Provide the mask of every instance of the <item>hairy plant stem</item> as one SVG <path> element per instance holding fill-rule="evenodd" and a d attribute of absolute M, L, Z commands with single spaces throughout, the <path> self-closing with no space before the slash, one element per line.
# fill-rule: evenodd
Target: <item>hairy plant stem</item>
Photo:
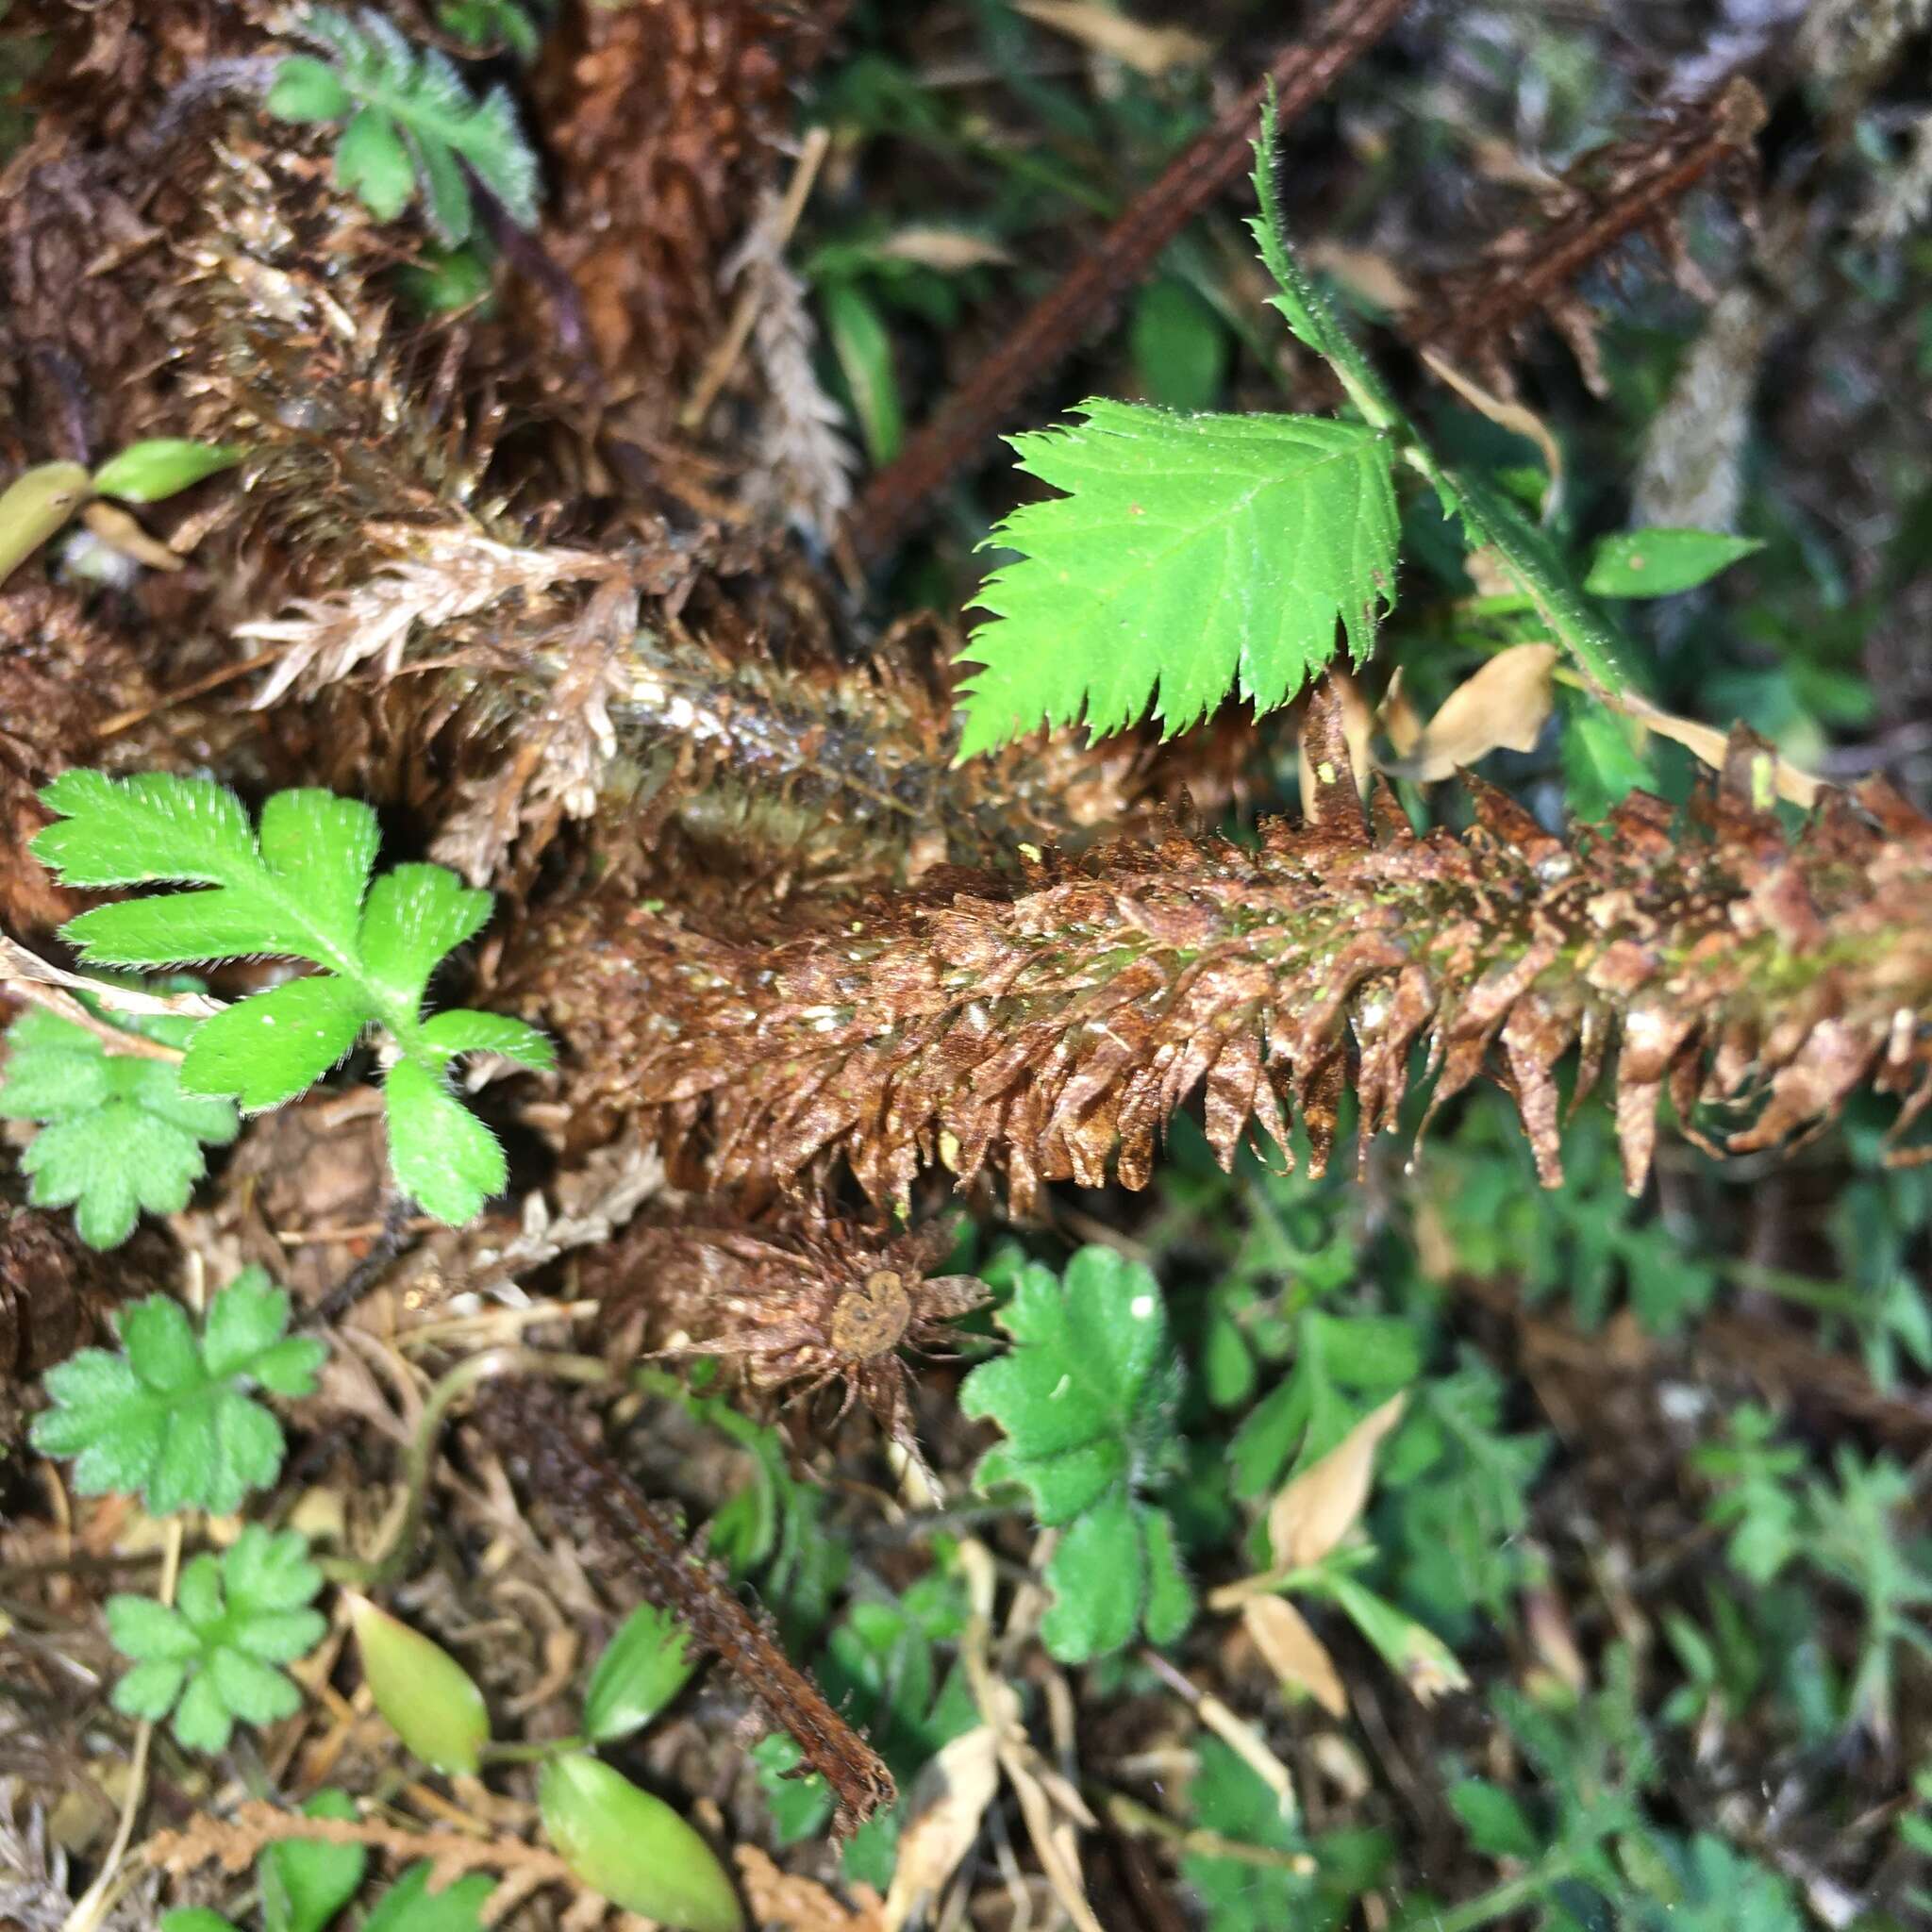
<path fill-rule="evenodd" d="M 845 530 L 861 562 L 876 562 L 921 520 L 949 478 L 979 450 L 1034 385 L 1053 370 L 1119 298 L 1135 285 L 1177 232 L 1238 175 L 1247 156 L 1254 122 L 1267 90 L 1278 91 L 1281 115 L 1292 121 L 1325 94 L 1343 72 L 1390 30 L 1408 7 L 1410 0 L 1339 0 L 1308 33 L 1282 50 L 1264 77 L 1239 98 L 1132 203 L 1096 244 L 1021 321 L 859 495 Z"/>
<path fill-rule="evenodd" d="M 367 1591 L 391 1587 L 406 1573 L 419 1538 L 441 1426 L 452 1404 L 484 1380 L 507 1374 L 540 1374 L 586 1383 L 603 1383 L 612 1378 L 609 1366 L 598 1358 L 511 1345 L 488 1350 L 467 1359 L 445 1374 L 431 1389 L 406 1457 L 406 1508 L 386 1551 L 369 1559 L 320 1558 L 317 1564 L 329 1580 Z"/>

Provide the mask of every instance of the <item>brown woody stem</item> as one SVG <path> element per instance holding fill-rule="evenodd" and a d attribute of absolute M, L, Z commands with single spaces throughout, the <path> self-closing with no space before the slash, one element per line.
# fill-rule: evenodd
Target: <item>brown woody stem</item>
<path fill-rule="evenodd" d="M 1307 35 L 1280 51 L 1265 75 L 1221 114 L 1119 217 L 1091 251 L 1035 306 L 885 468 L 872 478 L 848 517 L 847 535 L 861 562 L 876 562 L 920 522 L 947 480 L 980 450 L 1035 385 L 1055 369 L 1122 296 L 1135 286 L 1179 230 L 1251 165 L 1253 142 L 1266 90 L 1276 89 L 1281 125 L 1286 126 L 1321 98 L 1346 69 L 1391 29 L 1411 0 L 1339 0 Z"/>

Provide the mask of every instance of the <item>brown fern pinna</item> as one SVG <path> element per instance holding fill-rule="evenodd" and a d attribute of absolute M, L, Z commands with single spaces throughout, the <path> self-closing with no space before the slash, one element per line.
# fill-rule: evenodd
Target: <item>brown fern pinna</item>
<path fill-rule="evenodd" d="M 1344 1092 L 1355 1091 L 1365 1137 L 1395 1128 L 1422 1041 L 1434 1109 L 1486 1072 L 1514 1096 L 1546 1184 L 1560 1179 L 1557 1065 L 1576 1047 L 1580 1098 L 1612 1057 L 1617 1132 L 1630 1188 L 1644 1184 L 1666 1088 L 1686 1129 L 1713 1148 L 1763 1149 L 1830 1118 L 1861 1082 L 1907 1096 L 1899 1131 L 1932 1099 L 1932 824 L 1880 782 L 1826 797 L 1798 835 L 1788 839 L 1771 808 L 1772 753 L 1743 731 L 1680 825 L 1661 800 L 1634 792 L 1605 822 L 1559 839 L 1493 787 L 1466 779 L 1477 821 L 1467 833 L 1416 832 L 1379 783 L 1362 811 L 1334 697 L 1321 694 L 1307 721 L 1317 820 L 1264 824 L 1259 850 L 1174 830 L 1156 843 L 1117 843 L 1081 859 L 1028 854 L 1020 875 L 947 873 L 772 948 L 691 930 L 659 909 L 598 904 L 532 928 L 507 962 L 509 995 L 554 1028 L 578 1069 L 574 1106 L 639 1110 L 715 1185 L 780 1179 L 809 1192 L 847 1164 L 875 1204 L 906 1204 L 921 1168 L 1006 1172 L 1015 1212 L 1030 1212 L 1045 1180 L 1146 1185 L 1159 1129 L 1201 1088 L 1208 1139 L 1225 1163 L 1256 1124 L 1288 1156 L 1290 1108 L 1300 1111 L 1318 1173 L 1330 1157 Z"/>

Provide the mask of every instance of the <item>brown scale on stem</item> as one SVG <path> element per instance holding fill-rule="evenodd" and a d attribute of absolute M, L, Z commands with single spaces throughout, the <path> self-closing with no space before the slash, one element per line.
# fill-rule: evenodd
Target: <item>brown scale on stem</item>
<path fill-rule="evenodd" d="M 1593 392 L 1606 392 L 1591 308 L 1574 289 L 1578 276 L 1635 233 L 1647 234 L 1673 270 L 1689 279 L 1692 275 L 1677 224 L 1678 204 L 1706 178 L 1736 179 L 1767 114 L 1765 102 L 1749 81 L 1736 77 L 1716 94 L 1674 111 L 1643 135 L 1593 151 L 1550 189 L 1541 224 L 1518 224 L 1492 240 L 1470 265 L 1437 278 L 1424 291 L 1417 315 L 1428 320 L 1409 332 L 1417 346 L 1472 373 L 1501 394 L 1514 392 L 1508 358 L 1538 316 L 1546 316 L 1571 345 Z"/>
<path fill-rule="evenodd" d="M 838 1803 L 834 1831 L 847 1837 L 897 1793 L 891 1773 L 867 1742 L 834 1710 L 810 1676 L 789 1660 L 768 1621 L 740 1601 L 711 1564 L 691 1546 L 609 1457 L 582 1441 L 568 1407 L 551 1388 L 504 1381 L 493 1386 L 475 1407 L 475 1419 L 511 1468 L 526 1475 L 534 1491 L 571 1518 L 582 1536 L 608 1546 L 616 1562 L 634 1576 L 645 1598 L 675 1616 L 692 1645 L 723 1661 L 774 1724 L 794 1737 L 809 1768 L 824 1777 Z"/>
<path fill-rule="evenodd" d="M 735 1365 L 753 1392 L 801 1404 L 836 1386 L 841 1396 L 829 1430 L 861 1402 L 887 1436 L 919 1467 L 925 1467 L 914 1434 L 907 1354 L 932 1357 L 946 1351 L 953 1322 L 988 1301 L 984 1285 L 971 1275 L 932 1275 L 927 1271 L 947 1241 L 947 1230 L 933 1227 L 883 1240 L 839 1222 L 803 1222 L 755 1230 L 646 1226 L 626 1239 L 608 1266 L 620 1284 L 606 1298 L 616 1324 L 612 1350 L 621 1357 L 636 1353 L 641 1333 L 658 1354 L 720 1356 Z"/>
<path fill-rule="evenodd" d="M 1476 825 L 1417 836 L 1384 791 L 1361 812 L 1334 698 L 1324 692 L 1308 720 L 1320 823 L 1266 824 L 1258 851 L 1174 830 L 1157 842 L 1119 842 L 1079 859 L 1041 854 L 1019 877 L 950 872 L 771 944 L 691 929 L 662 911 L 594 903 L 528 931 L 506 959 L 504 996 L 554 1028 L 566 1053 L 573 1107 L 604 1119 L 635 1112 L 710 1183 L 825 1188 L 846 1165 L 877 1205 L 905 1204 L 922 1168 L 1006 1173 L 1016 1211 L 1031 1210 L 1045 1181 L 1146 1185 L 1163 1124 L 1200 1090 L 1208 1138 L 1225 1163 L 1254 1127 L 1287 1151 L 1290 1109 L 1300 1112 L 1319 1172 L 1330 1158 L 1343 1091 L 1354 1088 L 1366 1137 L 1394 1128 L 1410 1083 L 1410 1048 L 1424 1043 L 1435 1108 L 1485 1074 L 1513 1094 L 1547 1184 L 1560 1178 L 1557 1066 L 1576 1050 L 1580 1097 L 1614 1058 L 1614 1106 L 1628 1185 L 1645 1181 L 1664 1091 L 1694 1137 L 1732 1152 L 1772 1147 L 1831 1118 L 1862 1083 L 1907 1096 L 1901 1130 L 1932 1100 L 1932 824 L 1882 784 L 1827 795 L 1795 840 L 1769 810 L 1771 753 L 1746 732 L 1734 735 L 1723 777 L 1678 827 L 1660 800 L 1634 793 L 1603 824 L 1556 838 L 1501 792 L 1469 778 Z"/>

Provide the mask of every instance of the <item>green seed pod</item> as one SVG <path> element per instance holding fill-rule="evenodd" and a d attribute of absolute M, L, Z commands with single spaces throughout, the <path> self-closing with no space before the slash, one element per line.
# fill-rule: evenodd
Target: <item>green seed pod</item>
<path fill-rule="evenodd" d="M 475 1774 L 489 1733 L 489 1719 L 481 1692 L 472 1678 L 444 1649 L 358 1595 L 349 1596 L 349 1607 L 364 1674 L 376 1707 L 408 1750 L 435 1769 L 447 1773 Z"/>
<path fill-rule="evenodd" d="M 645 1916 L 676 1932 L 743 1932 L 744 1921 L 729 1878 L 706 1841 L 675 1811 L 589 1754 L 572 1753 L 549 1760 L 541 1775 L 540 1803 L 546 1834 L 572 1872 L 586 1885 L 620 1907 Z"/>
<path fill-rule="evenodd" d="M 182 439 L 158 439 L 133 443 L 102 465 L 93 475 L 92 487 L 97 493 L 144 505 L 160 501 L 240 461 L 242 451 L 233 446 L 203 443 Z"/>
<path fill-rule="evenodd" d="M 0 582 L 64 525 L 91 493 L 92 487 L 85 468 L 74 462 L 53 462 L 27 469 L 0 496 Z"/>

